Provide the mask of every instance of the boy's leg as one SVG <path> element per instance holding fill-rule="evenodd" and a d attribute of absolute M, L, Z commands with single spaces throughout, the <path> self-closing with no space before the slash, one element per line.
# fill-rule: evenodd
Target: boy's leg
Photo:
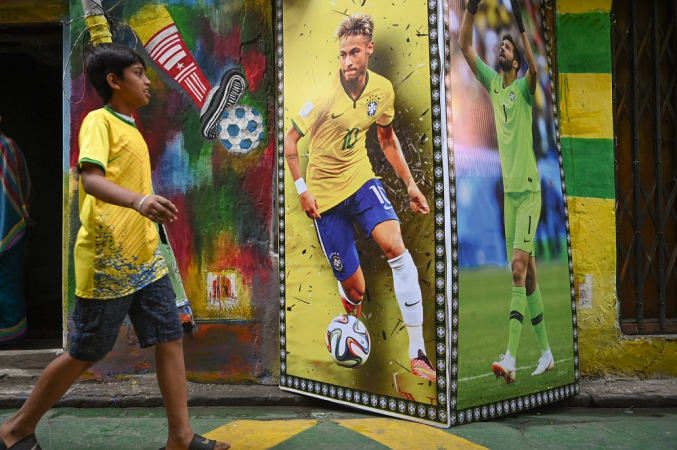
<path fill-rule="evenodd" d="M 132 294 L 125 297 L 107 300 L 95 300 L 76 297 L 76 304 L 72 314 L 74 332 L 71 338 L 69 352 L 58 357 L 45 368 L 29 397 L 19 411 L 0 428 L 0 436 L 8 448 L 22 438 L 33 433 L 40 419 L 64 394 L 82 373 L 104 357 L 112 348 L 119 332 L 119 328 L 132 300 Z"/>
<path fill-rule="evenodd" d="M 81 361 L 73 358 L 68 353 L 64 353 L 51 362 L 42 373 L 28 398 L 19 411 L 0 427 L 0 437 L 8 448 L 23 438 L 35 432 L 35 428 L 42 417 L 65 393 L 78 378 L 84 372 L 92 366 L 95 362 Z"/>
<path fill-rule="evenodd" d="M 183 352 L 182 339 L 158 343 L 155 348 L 157 378 L 167 414 L 169 434 L 166 449 L 185 449 L 189 446 L 193 436 L 188 417 L 187 398 L 187 385 Z"/>
<path fill-rule="evenodd" d="M 155 345 L 156 363 L 156 372 L 168 419 L 168 437 L 166 449 L 171 450 L 179 449 L 183 450 L 188 449 L 194 435 L 189 422 L 187 400 L 187 385 L 182 343 L 183 329 L 175 302 L 175 297 L 169 276 L 165 276 L 137 292 L 129 309 L 129 315 L 142 348 Z M 216 442 L 214 450 L 226 450 L 231 446 L 226 443 Z"/>

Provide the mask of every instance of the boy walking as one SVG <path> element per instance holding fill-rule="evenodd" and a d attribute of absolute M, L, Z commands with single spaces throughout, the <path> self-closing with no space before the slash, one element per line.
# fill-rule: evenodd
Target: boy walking
<path fill-rule="evenodd" d="M 167 413 L 169 434 L 165 449 L 227 450 L 230 444 L 208 440 L 193 433 L 188 420 L 186 379 L 182 342 L 183 333 L 167 268 L 158 248 L 158 232 L 153 222 L 162 224 L 176 220 L 177 209 L 168 199 L 152 194 L 150 161 L 147 147 L 132 118 L 135 109 L 150 103 L 150 82 L 146 76 L 144 60 L 133 50 L 117 44 L 101 44 L 90 49 L 85 65 L 88 78 L 106 106 L 89 114 L 84 120 L 79 135 L 80 152 L 78 164 L 80 175 L 79 211 L 82 224 L 75 243 L 76 302 L 72 317 L 74 328 L 69 351 L 55 359 L 43 372 L 30 396 L 19 411 L 0 428 L 0 450 L 40 449 L 34 434 L 38 421 L 84 372 L 105 356 L 112 348 L 124 317 L 129 314 L 142 348 L 155 345 L 158 381 Z"/>

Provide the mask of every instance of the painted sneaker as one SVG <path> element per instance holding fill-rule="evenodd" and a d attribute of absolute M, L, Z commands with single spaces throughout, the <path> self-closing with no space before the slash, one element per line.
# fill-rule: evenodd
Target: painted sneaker
<path fill-rule="evenodd" d="M 492 363 L 492 370 L 497 378 L 504 378 L 505 383 L 511 383 L 515 381 L 516 362 L 515 358 L 511 356 L 509 351 L 504 355 L 500 355 L 500 361 Z"/>
<path fill-rule="evenodd" d="M 211 90 L 200 114 L 201 132 L 202 136 L 208 140 L 215 140 L 218 136 L 218 122 L 221 115 L 225 109 L 238 103 L 244 93 L 246 85 L 245 79 L 243 73 L 238 69 L 230 69 L 224 74 L 220 84 Z"/>
<path fill-rule="evenodd" d="M 538 362 L 537 368 L 532 374 L 532 376 L 540 375 L 549 370 L 554 370 L 555 366 L 553 357 L 550 348 L 543 353 Z"/>
<path fill-rule="evenodd" d="M 339 280 L 338 284 L 338 288 L 342 303 L 345 310 L 346 314 L 356 316 L 354 317 L 359 318 L 361 311 L 361 300 L 358 302 L 354 302 L 349 300 L 342 287 L 342 286 Z"/>
<path fill-rule="evenodd" d="M 418 357 L 411 359 L 411 366 L 412 374 L 417 376 L 423 379 L 431 381 L 436 382 L 436 372 L 427 356 L 419 348 L 418 353 Z"/>

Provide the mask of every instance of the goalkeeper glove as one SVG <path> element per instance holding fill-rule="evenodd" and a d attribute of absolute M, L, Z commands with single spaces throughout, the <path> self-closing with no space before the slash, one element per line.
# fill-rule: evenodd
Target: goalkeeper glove
<path fill-rule="evenodd" d="M 517 28 L 521 29 L 520 30 L 520 33 L 524 33 L 524 23 L 522 20 L 522 5 L 520 5 L 520 1 L 518 0 L 510 0 L 510 4 L 512 5 L 512 11 L 515 16 L 515 22 L 517 22 Z"/>
<path fill-rule="evenodd" d="M 477 14 L 478 6 L 481 0 L 468 0 L 467 5 L 467 10 L 473 15 Z"/>
<path fill-rule="evenodd" d="M 525 32 L 525 28 L 522 17 L 520 0 L 511 0 L 512 9 L 515 17 L 516 22 L 520 32 L 521 33 Z"/>

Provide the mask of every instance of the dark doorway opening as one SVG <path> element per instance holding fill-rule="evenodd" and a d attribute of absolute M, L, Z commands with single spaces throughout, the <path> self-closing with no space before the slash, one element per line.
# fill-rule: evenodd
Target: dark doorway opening
<path fill-rule="evenodd" d="M 61 25 L 50 25 L 22 26 L 0 25 L 0 55 L 3 67 L 0 71 L 0 105 L 3 115 L 1 127 L 4 133 L 13 139 L 24 154 L 35 192 L 35 196 L 30 213 L 36 224 L 27 230 L 25 237 L 27 248 L 25 276 L 27 309 L 28 339 L 10 347 L 17 349 L 61 348 L 63 328 L 62 311 L 62 245 L 63 191 L 67 181 L 63 168 L 63 136 L 62 91 L 61 87 L 63 38 Z"/>

